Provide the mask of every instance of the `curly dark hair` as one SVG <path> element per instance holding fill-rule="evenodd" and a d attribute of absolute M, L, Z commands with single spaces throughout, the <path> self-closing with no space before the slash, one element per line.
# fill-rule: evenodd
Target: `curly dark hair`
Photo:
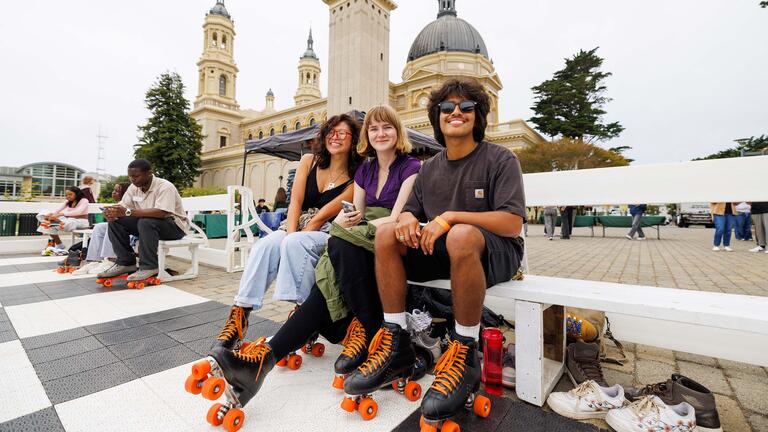
<path fill-rule="evenodd" d="M 85 197 L 82 191 L 79 187 L 73 186 L 69 186 L 65 188 L 65 190 L 73 192 L 75 195 L 75 199 L 72 201 L 67 203 L 67 207 L 73 208 L 77 206 L 81 199 L 85 199 Z"/>
<path fill-rule="evenodd" d="M 443 146 L 445 146 L 445 139 L 440 127 L 440 113 L 439 104 L 451 96 L 457 96 L 476 102 L 475 109 L 475 122 L 473 130 L 473 137 L 476 142 L 482 142 L 485 136 L 485 130 L 487 126 L 487 116 L 490 111 L 490 100 L 487 93 L 480 83 L 474 80 L 462 79 L 451 79 L 443 83 L 441 87 L 435 90 L 430 94 L 428 108 L 428 117 L 433 127 L 435 139 Z"/>
<path fill-rule="evenodd" d="M 355 150 L 360 138 L 360 124 L 348 114 L 340 114 L 331 117 L 320 127 L 317 139 L 313 149 L 317 162 L 318 167 L 322 169 L 326 169 L 330 166 L 331 156 L 325 145 L 327 136 L 331 133 L 334 127 L 343 122 L 346 123 L 352 133 L 352 139 L 348 161 L 348 177 L 353 178 L 356 170 L 362 159 Z"/>

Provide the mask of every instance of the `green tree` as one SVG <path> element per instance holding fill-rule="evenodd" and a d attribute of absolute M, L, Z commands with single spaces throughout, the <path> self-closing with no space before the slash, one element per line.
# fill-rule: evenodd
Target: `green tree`
<path fill-rule="evenodd" d="M 523 172 L 527 173 L 572 170 L 630 165 L 628 161 L 620 154 L 583 141 L 582 139 L 562 138 L 555 141 L 546 141 L 528 146 L 522 150 L 516 152 Z"/>
<path fill-rule="evenodd" d="M 762 135 L 758 137 L 752 137 L 745 139 L 737 140 L 737 145 L 738 146 L 717 152 L 704 157 L 693 159 L 696 160 L 719 159 L 725 158 L 740 157 L 743 151 L 745 153 L 749 153 L 760 152 L 768 148 L 768 135 Z"/>
<path fill-rule="evenodd" d="M 768 6 L 768 1 L 762 1 L 761 0 L 760 5 L 762 8 L 767 8 Z"/>
<path fill-rule="evenodd" d="M 604 60 L 596 54 L 597 47 L 589 51 L 581 50 L 571 58 L 565 59 L 565 67 L 555 73 L 553 77 L 532 88 L 535 101 L 531 108 L 535 115 L 528 120 L 535 124 L 538 130 L 551 137 L 563 136 L 569 138 L 583 139 L 588 142 L 604 140 L 617 137 L 624 129 L 618 122 L 604 124 L 601 119 L 606 112 L 602 107 L 612 99 L 605 96 L 606 88 L 602 81 L 613 74 L 599 70 Z"/>
<path fill-rule="evenodd" d="M 202 135 L 200 126 L 189 114 L 189 103 L 184 96 L 184 86 L 178 73 L 164 73 L 160 77 L 146 93 L 145 104 L 151 115 L 146 124 L 138 127 L 140 133 L 139 142 L 135 147 L 135 157 L 146 159 L 152 163 L 154 171 L 158 176 L 171 182 L 179 189 L 190 187 L 198 175 L 201 164 Z"/>
<path fill-rule="evenodd" d="M 610 151 L 622 156 L 626 161 L 630 163 L 634 161 L 634 159 L 629 158 L 625 156 L 624 152 L 628 150 L 631 150 L 633 148 L 630 146 L 619 146 L 615 147 L 612 147 L 608 149 Z"/>
<path fill-rule="evenodd" d="M 130 180 L 127 175 L 122 175 L 117 177 L 112 181 L 108 182 L 101 188 L 98 201 L 101 202 L 112 202 L 111 195 L 113 191 L 116 184 L 125 183 L 130 183 Z"/>

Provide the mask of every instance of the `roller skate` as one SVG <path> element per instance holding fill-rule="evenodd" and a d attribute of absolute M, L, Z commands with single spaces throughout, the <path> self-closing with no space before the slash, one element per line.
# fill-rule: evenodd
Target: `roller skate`
<path fill-rule="evenodd" d="M 366 360 L 368 355 L 366 334 L 364 328 L 358 319 L 354 318 L 349 324 L 346 335 L 341 344 L 345 347 L 335 362 L 334 367 L 336 375 L 333 381 L 333 387 L 340 390 L 344 390 L 344 381 L 348 375 L 358 367 Z"/>
<path fill-rule="evenodd" d="M 422 414 L 420 422 L 421 432 L 435 432 L 439 430 L 446 432 L 460 432 L 460 425 L 449 419 L 460 412 L 462 408 L 472 409 L 476 415 L 484 418 L 490 414 L 491 406 L 490 400 L 486 397 L 478 394 L 481 378 L 481 367 L 478 355 L 478 342 L 471 338 L 459 336 L 454 333 L 446 351 L 440 358 L 435 367 L 435 378 L 432 384 L 425 394 L 421 404 Z"/>
<path fill-rule="evenodd" d="M 312 353 L 311 354 L 316 357 L 322 357 L 325 350 L 324 344 L 317 342 L 319 335 L 318 333 L 314 333 L 305 344 L 301 347 L 301 351 L 306 354 Z M 287 367 L 292 370 L 296 370 L 300 368 L 303 361 L 302 357 L 294 351 L 289 353 L 287 356 L 279 360 L 276 364 L 279 367 Z M 288 315 L 288 320 L 300 306 L 301 305 L 297 305 Z"/>
<path fill-rule="evenodd" d="M 61 274 L 66 273 L 71 273 L 81 266 L 81 251 L 77 250 L 75 251 L 69 251 L 67 258 L 59 263 L 59 265 L 56 270 L 56 272 Z"/>
<path fill-rule="evenodd" d="M 431 337 L 432 325 L 432 318 L 428 312 L 422 312 L 415 308 L 412 313 L 406 313 L 407 328 L 412 340 L 416 354 L 416 370 L 414 380 L 421 379 L 430 370 L 442 353 L 441 344 L 441 339 Z"/>
<path fill-rule="evenodd" d="M 230 311 L 229 315 L 225 324 L 218 336 L 211 349 L 213 352 L 216 348 L 236 351 L 240 349 L 243 340 L 247 332 L 248 326 L 248 317 L 252 309 L 239 306 L 233 305 Z"/>
<path fill-rule="evenodd" d="M 229 432 L 235 432 L 241 428 L 245 420 L 242 408 L 256 395 L 263 383 L 266 375 L 271 371 L 275 364 L 274 354 L 263 337 L 258 340 L 244 345 L 240 351 L 233 351 L 217 347 L 210 356 L 193 364 L 191 372 L 185 383 L 185 391 L 196 395 L 201 393 L 204 398 L 211 400 L 216 400 L 224 394 L 227 402 L 213 404 L 208 411 L 206 418 L 209 424 L 216 426 L 222 425 Z"/>
<path fill-rule="evenodd" d="M 41 255 L 44 256 L 52 256 L 53 254 L 52 250 L 55 248 L 55 244 L 53 240 L 49 239 L 47 242 L 46 247 L 41 251 Z M 42 227 L 42 222 L 41 225 Z"/>
<path fill-rule="evenodd" d="M 162 281 L 158 278 L 153 276 L 146 279 L 135 281 L 130 281 L 126 284 L 128 288 L 141 290 L 150 285 L 160 285 Z M 112 287 L 117 280 L 122 279 L 127 279 L 130 274 L 126 273 L 117 276 L 104 278 L 97 278 L 96 282 L 106 287 Z"/>
<path fill-rule="evenodd" d="M 372 396 L 375 391 L 390 385 L 397 391 L 404 395 L 408 400 L 415 401 L 421 397 L 421 386 L 413 378 L 416 360 L 415 352 L 408 333 L 398 325 L 385 322 L 371 342 L 369 349 L 369 357 L 364 363 L 348 376 L 344 383 L 345 396 L 341 404 L 342 409 L 351 412 L 356 410 L 364 420 L 371 420 L 377 415 L 378 405 Z"/>

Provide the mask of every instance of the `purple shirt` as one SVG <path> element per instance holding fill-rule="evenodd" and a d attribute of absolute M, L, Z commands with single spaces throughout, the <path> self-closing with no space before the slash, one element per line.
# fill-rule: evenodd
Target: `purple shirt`
<path fill-rule="evenodd" d="M 356 184 L 365 190 L 366 194 L 365 207 L 382 207 L 390 209 L 394 207 L 399 192 L 402 184 L 409 177 L 419 172 L 421 166 L 419 160 L 411 156 L 405 155 L 399 155 L 389 168 L 389 174 L 385 184 L 378 198 L 376 198 L 376 193 L 378 186 L 378 173 L 379 169 L 378 160 L 375 158 L 365 161 L 357 170 L 354 179 Z"/>

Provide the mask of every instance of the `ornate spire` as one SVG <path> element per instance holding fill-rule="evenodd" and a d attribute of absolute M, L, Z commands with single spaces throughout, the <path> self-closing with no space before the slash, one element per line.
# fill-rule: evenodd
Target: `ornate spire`
<path fill-rule="evenodd" d="M 307 41 L 307 48 L 301 58 L 310 58 L 317 59 L 317 57 L 313 49 L 313 40 L 311 27 L 310 26 L 309 35 Z"/>
<path fill-rule="evenodd" d="M 230 15 L 226 9 L 224 4 L 224 0 L 217 0 L 215 6 L 210 9 L 209 13 L 211 14 L 220 15 L 225 17 L 229 19 L 231 19 Z"/>
<path fill-rule="evenodd" d="M 438 18 L 442 16 L 447 15 L 458 16 L 455 7 L 455 0 L 438 0 L 439 6 Z"/>

